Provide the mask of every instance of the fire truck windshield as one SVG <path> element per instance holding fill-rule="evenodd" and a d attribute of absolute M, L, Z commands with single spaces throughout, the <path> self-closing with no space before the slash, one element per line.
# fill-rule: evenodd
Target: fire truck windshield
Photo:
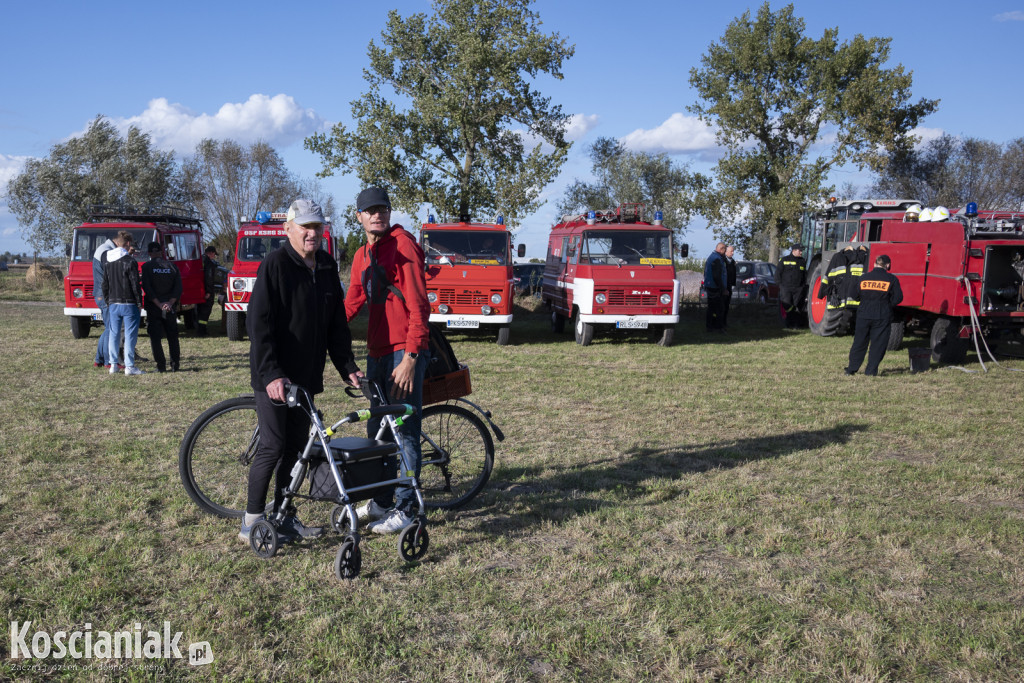
<path fill-rule="evenodd" d="M 671 234 L 667 231 L 639 231 L 593 230 L 584 232 L 582 247 L 579 256 L 579 263 L 587 263 L 595 265 L 671 265 Z"/>
<path fill-rule="evenodd" d="M 487 265 L 503 265 L 508 263 L 508 246 L 507 233 L 495 231 L 447 230 L 435 230 L 423 233 L 422 244 L 428 265 L 455 263 Z"/>
<path fill-rule="evenodd" d="M 288 238 L 280 234 L 280 236 L 252 236 L 242 237 L 239 241 L 236 256 L 238 261 L 260 262 L 265 258 L 267 254 L 281 246 Z"/>
<path fill-rule="evenodd" d="M 157 241 L 156 231 L 152 229 L 138 228 L 105 227 L 101 228 L 75 229 L 72 244 L 72 260 L 81 261 L 91 260 L 96 249 L 106 241 L 115 237 L 120 230 L 125 230 L 131 234 L 136 251 L 135 258 L 142 263 L 149 259 L 146 254 L 148 245 L 151 241 Z"/>

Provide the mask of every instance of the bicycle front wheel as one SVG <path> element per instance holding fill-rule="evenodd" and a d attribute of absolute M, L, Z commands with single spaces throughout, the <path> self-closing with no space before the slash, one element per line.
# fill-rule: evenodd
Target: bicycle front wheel
<path fill-rule="evenodd" d="M 259 443 L 259 433 L 255 397 L 241 396 L 220 402 L 207 410 L 194 421 L 187 431 L 179 449 L 179 471 L 182 482 L 190 498 L 206 512 L 225 518 L 242 518 L 246 508 L 249 467 Z"/>
<path fill-rule="evenodd" d="M 420 478 L 421 493 L 428 508 L 452 509 L 460 507 L 476 496 L 485 485 L 493 468 L 494 445 L 489 432 L 479 417 L 461 406 L 441 404 L 428 406 L 423 409 L 421 436 L 422 464 Z"/>

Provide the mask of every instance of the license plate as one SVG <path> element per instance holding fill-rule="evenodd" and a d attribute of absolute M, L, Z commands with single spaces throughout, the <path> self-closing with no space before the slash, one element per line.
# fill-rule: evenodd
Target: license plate
<path fill-rule="evenodd" d="M 648 329 L 648 321 L 644 320 L 624 320 L 622 321 L 617 321 L 616 326 L 620 329 Z"/>
<path fill-rule="evenodd" d="M 101 313 L 92 313 L 91 317 L 93 321 L 101 321 L 103 320 L 102 315 Z"/>
<path fill-rule="evenodd" d="M 473 320 L 447 320 L 447 328 L 475 329 L 479 328 L 479 321 Z"/>

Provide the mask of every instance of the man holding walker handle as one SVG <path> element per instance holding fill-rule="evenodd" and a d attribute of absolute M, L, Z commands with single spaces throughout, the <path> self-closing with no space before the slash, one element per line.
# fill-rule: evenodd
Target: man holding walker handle
<path fill-rule="evenodd" d="M 251 385 L 256 397 L 256 409 L 260 430 L 259 446 L 250 468 L 247 505 L 239 537 L 248 543 L 251 528 L 263 516 L 271 476 L 276 473 L 274 508 L 280 504 L 282 493 L 289 483 L 291 470 L 306 443 L 310 425 L 308 416 L 302 410 L 291 410 L 285 405 L 286 384 L 297 383 L 314 395 L 323 392 L 323 374 L 328 352 L 334 366 L 345 380 L 356 387 L 361 374 L 355 362 L 351 346 L 351 335 L 345 315 L 344 298 L 334 259 L 320 248 L 325 219 L 320 206 L 309 199 L 298 199 L 289 207 L 284 227 L 288 242 L 269 254 L 260 266 L 250 301 L 246 323 L 250 342 Z M 293 513 L 288 513 L 278 531 L 284 541 L 319 535 L 322 529 L 304 527 Z"/>
<path fill-rule="evenodd" d="M 387 192 L 383 188 L 372 187 L 363 190 L 356 199 L 357 217 L 366 234 L 368 243 L 355 254 L 345 309 L 348 321 L 356 316 L 365 303 L 369 308 L 367 376 L 383 388 L 388 402 L 403 402 L 413 406 L 417 411 L 405 419 L 398 433 L 402 449 L 413 461 L 418 479 L 422 456 L 420 442 L 423 382 L 428 362 L 429 329 L 428 325 L 430 309 L 427 301 L 423 251 L 413 236 L 401 226 L 390 224 L 391 204 Z M 370 521 L 369 530 L 378 534 L 397 533 L 413 522 L 417 513 L 415 489 L 407 484 L 395 488 L 393 507 L 391 489 L 386 489 L 357 510 L 360 522 Z M 380 419 L 368 422 L 368 435 L 376 434 Z"/>

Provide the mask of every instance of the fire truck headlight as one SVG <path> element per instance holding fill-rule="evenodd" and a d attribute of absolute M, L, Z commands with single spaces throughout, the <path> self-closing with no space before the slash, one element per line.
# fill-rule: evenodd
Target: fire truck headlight
<path fill-rule="evenodd" d="M 244 279 L 236 279 L 231 282 L 231 288 L 236 291 L 243 291 L 246 287 Z"/>
<path fill-rule="evenodd" d="M 595 297 L 595 302 L 601 305 L 605 304 L 607 300 L 606 294 L 602 293 L 598 293 Z"/>
<path fill-rule="evenodd" d="M 448 314 L 450 309 L 449 310 L 449 306 L 443 304 L 438 307 L 438 309 L 439 313 L 444 314 Z"/>
<path fill-rule="evenodd" d="M 502 299 L 502 297 L 500 293 L 496 293 L 491 296 L 491 303 L 496 304 L 496 305 L 501 303 Z"/>
<path fill-rule="evenodd" d="M 82 289 L 80 288 L 76 288 L 72 290 L 72 294 L 74 298 L 82 298 L 84 293 Z"/>
<path fill-rule="evenodd" d="M 660 296 L 660 301 L 663 305 L 667 305 L 671 303 L 672 299 L 672 295 L 665 293 Z"/>
<path fill-rule="evenodd" d="M 492 311 L 491 307 L 487 305 L 485 305 L 481 307 L 481 311 L 483 315 L 490 315 Z"/>
<path fill-rule="evenodd" d="M 437 296 L 436 292 L 430 291 L 432 292 L 428 292 L 427 297 L 429 303 L 435 303 L 437 300 Z"/>

